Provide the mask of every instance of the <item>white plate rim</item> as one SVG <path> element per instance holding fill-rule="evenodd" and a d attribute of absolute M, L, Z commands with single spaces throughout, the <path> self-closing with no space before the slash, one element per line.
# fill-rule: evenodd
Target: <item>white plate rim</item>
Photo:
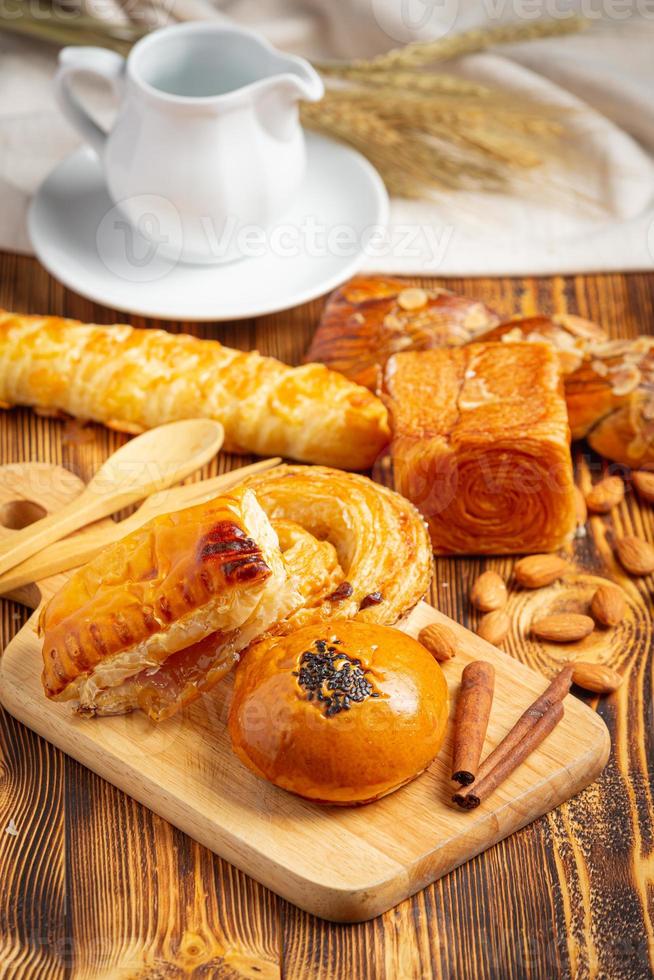
<path fill-rule="evenodd" d="M 28 234 L 37 259 L 50 275 L 68 289 L 80 296 L 94 303 L 118 312 L 160 320 L 174 320 L 184 322 L 229 322 L 251 319 L 281 312 L 311 301 L 331 291 L 359 271 L 365 259 L 365 253 L 363 248 L 348 259 L 338 271 L 303 289 L 291 293 L 286 302 L 263 302 L 238 312 L 222 313 L 218 310 L 205 313 L 183 314 L 180 310 L 140 304 L 136 307 L 113 301 L 109 302 L 107 297 L 94 290 L 85 290 L 83 284 L 53 263 L 50 258 L 50 250 L 43 250 L 39 224 L 41 219 L 39 213 L 49 181 L 74 158 L 88 153 L 88 148 L 81 146 L 58 163 L 42 182 L 31 201 L 27 216 Z M 386 188 L 379 173 L 363 154 L 348 145 L 320 134 L 307 131 L 307 138 L 315 141 L 326 140 L 365 175 L 373 195 L 377 214 L 370 221 L 371 225 L 388 225 L 390 206 Z M 219 265 L 206 267 L 213 270 L 220 269 Z"/>

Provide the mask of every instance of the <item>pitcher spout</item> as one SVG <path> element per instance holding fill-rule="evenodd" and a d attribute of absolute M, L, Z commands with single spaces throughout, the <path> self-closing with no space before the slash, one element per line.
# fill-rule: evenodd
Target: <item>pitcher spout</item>
<path fill-rule="evenodd" d="M 279 76 L 271 78 L 271 86 L 281 82 L 287 87 L 289 92 L 294 92 L 297 99 L 312 102 L 320 101 L 324 94 L 324 85 L 322 79 L 316 71 L 308 62 L 301 58 L 289 55 L 283 56 L 280 60 L 283 64 L 282 72 Z"/>

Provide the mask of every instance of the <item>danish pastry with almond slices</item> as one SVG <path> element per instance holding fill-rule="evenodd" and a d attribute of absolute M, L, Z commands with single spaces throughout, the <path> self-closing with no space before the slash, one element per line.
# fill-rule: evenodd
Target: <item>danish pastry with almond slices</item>
<path fill-rule="evenodd" d="M 601 455 L 622 465 L 637 468 L 654 466 L 654 338 L 646 336 L 629 339 L 608 340 L 605 331 L 591 322 L 575 316 L 562 315 L 557 317 L 537 317 L 509 322 L 490 331 L 482 340 L 547 342 L 556 350 L 561 365 L 569 422 L 573 439 L 585 438 L 591 447 Z"/>
<path fill-rule="evenodd" d="M 158 517 L 120 541 L 78 571 L 46 605 L 39 620 L 43 643 L 43 684 L 46 695 L 55 700 L 72 700 L 81 714 L 106 715 L 141 709 L 155 721 L 165 719 L 215 685 L 251 642 L 268 634 L 290 632 L 301 625 L 348 617 L 390 624 L 407 614 L 428 590 L 431 573 L 431 549 L 423 519 L 406 499 L 365 477 L 319 467 L 283 466 L 256 476 L 226 495 L 199 506 Z"/>
<path fill-rule="evenodd" d="M 564 381 L 564 389 L 573 439 L 586 438 L 592 448 L 613 461 L 636 468 L 654 466 L 654 338 L 643 336 L 633 339 L 609 341 L 607 333 L 596 323 L 575 315 L 563 314 L 517 317 L 503 323 L 487 306 L 445 290 L 412 288 L 401 280 L 356 276 L 330 296 L 306 358 L 321 361 L 375 392 L 379 391 L 384 367 L 391 354 L 406 351 L 462 346 L 474 341 L 522 341 L 548 344 L 557 352 Z M 403 307 L 400 298 L 407 297 Z"/>
<path fill-rule="evenodd" d="M 409 349 L 423 350 L 467 343 L 500 322 L 500 317 L 484 304 L 439 287 L 424 288 L 410 287 L 403 280 L 380 276 L 356 276 L 334 292 L 329 298 L 305 360 L 321 362 L 373 391 L 378 391 L 386 360 L 394 353 Z"/>

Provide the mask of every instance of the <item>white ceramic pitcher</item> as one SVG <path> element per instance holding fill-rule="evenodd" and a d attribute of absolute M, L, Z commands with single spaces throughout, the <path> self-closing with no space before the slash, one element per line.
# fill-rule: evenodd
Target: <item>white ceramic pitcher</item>
<path fill-rule="evenodd" d="M 318 101 L 324 92 L 321 79 L 307 61 L 281 53 L 252 32 L 234 27 L 197 22 L 176 25 L 153 32 L 137 43 L 126 60 L 108 49 L 70 46 L 62 51 L 55 83 L 58 100 L 65 115 L 100 158 L 111 198 L 135 229 L 169 257 L 192 263 L 215 263 L 240 257 L 239 234 L 250 228 L 264 232 L 288 207 L 304 177 L 305 145 L 298 117 L 298 100 Z M 83 107 L 70 83 L 83 73 L 99 76 L 109 82 L 120 102 L 114 126 L 106 134 Z"/>

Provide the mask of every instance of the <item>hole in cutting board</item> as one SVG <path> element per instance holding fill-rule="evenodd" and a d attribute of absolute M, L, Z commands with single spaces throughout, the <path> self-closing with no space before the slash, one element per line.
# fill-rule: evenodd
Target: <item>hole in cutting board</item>
<path fill-rule="evenodd" d="M 0 524 L 6 528 L 14 530 L 19 530 L 30 525 L 46 516 L 47 512 L 45 508 L 34 501 L 23 499 L 16 499 L 5 503 L 0 509 Z"/>

